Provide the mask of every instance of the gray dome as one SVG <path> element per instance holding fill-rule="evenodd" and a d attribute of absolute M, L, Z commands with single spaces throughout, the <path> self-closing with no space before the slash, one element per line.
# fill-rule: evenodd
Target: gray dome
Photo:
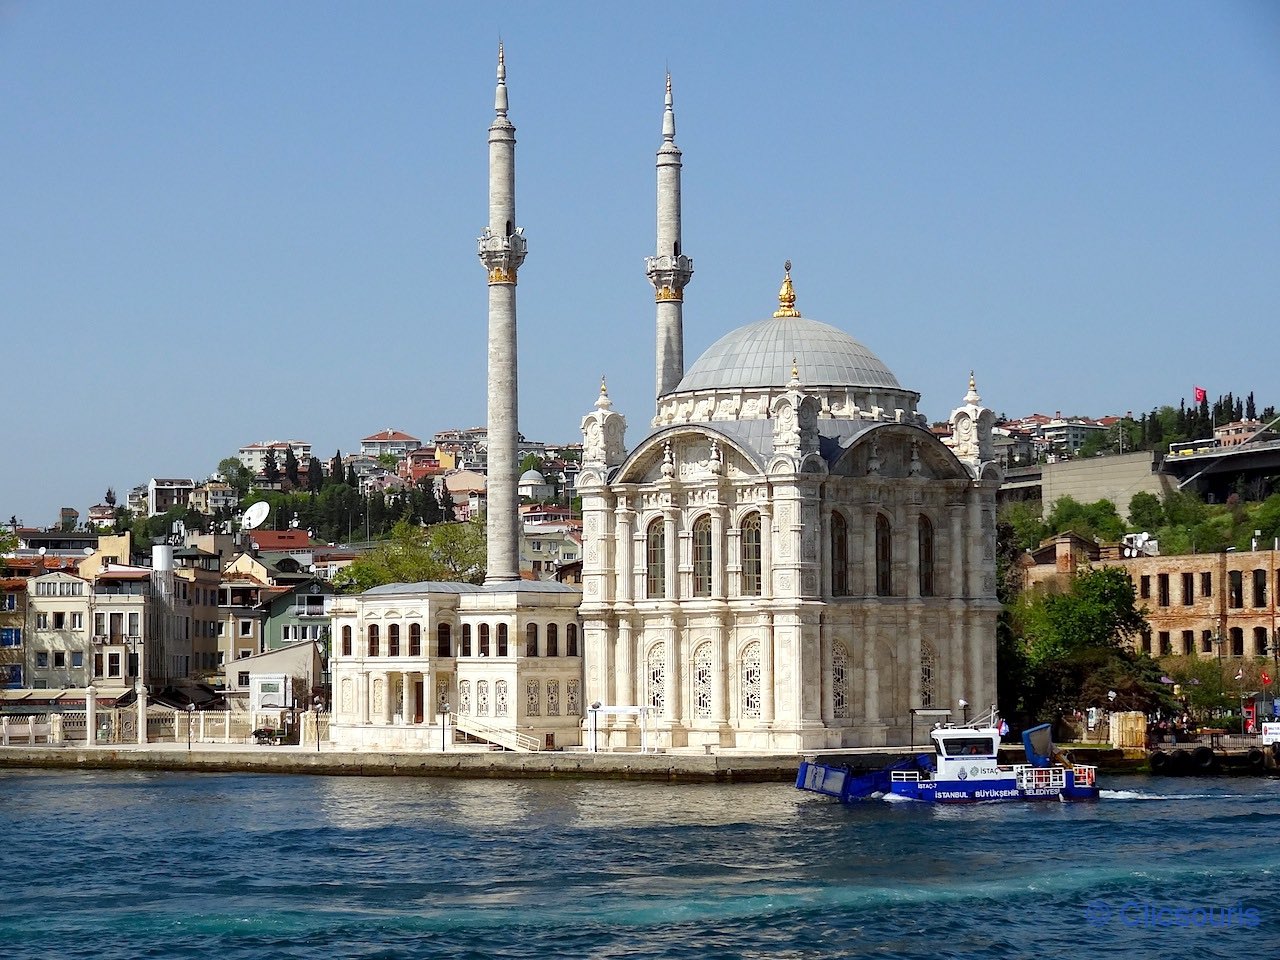
<path fill-rule="evenodd" d="M 850 387 L 902 389 L 894 374 L 867 348 L 844 332 L 830 325 L 801 317 L 768 318 L 739 328 L 716 341 L 688 370 L 674 392 L 770 387 L 785 387 L 791 378 L 793 357 L 798 368 L 800 381 L 807 390 L 816 387 Z"/>
<path fill-rule="evenodd" d="M 545 484 L 545 478 L 538 470 L 530 469 L 521 475 L 518 482 L 520 484 Z"/>

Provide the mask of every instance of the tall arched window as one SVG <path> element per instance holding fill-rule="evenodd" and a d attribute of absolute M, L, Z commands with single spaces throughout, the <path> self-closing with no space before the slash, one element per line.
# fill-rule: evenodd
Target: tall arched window
<path fill-rule="evenodd" d="M 526 628 L 526 648 L 525 655 L 531 657 L 536 657 L 538 654 L 538 625 L 535 623 L 529 623 Z"/>
<path fill-rule="evenodd" d="M 837 641 L 832 644 L 832 695 L 833 717 L 839 719 L 850 718 L 849 671 L 849 657 L 844 644 Z"/>
<path fill-rule="evenodd" d="M 848 585 L 848 527 L 844 515 L 838 511 L 832 511 L 830 523 L 831 585 L 832 596 L 847 596 L 849 592 Z"/>
<path fill-rule="evenodd" d="M 657 643 L 651 647 L 647 656 L 645 672 L 646 690 L 646 705 L 656 708 L 658 714 L 661 718 L 665 711 L 665 682 L 666 678 L 665 663 L 665 644 Z"/>
<path fill-rule="evenodd" d="M 462 633 L 459 656 L 464 657 L 470 657 L 472 654 L 472 629 L 470 624 L 462 624 Z"/>
<path fill-rule="evenodd" d="M 752 641 L 744 648 L 741 665 L 740 716 L 749 719 L 759 719 L 761 715 L 761 701 L 763 684 L 762 669 L 761 644 L 757 641 Z"/>
<path fill-rule="evenodd" d="M 368 656 L 375 657 L 379 655 L 379 627 L 375 624 L 370 624 L 367 629 L 368 651 Z"/>
<path fill-rule="evenodd" d="M 422 653 L 422 637 L 421 624 L 416 622 L 409 625 L 409 656 L 414 657 L 421 657 Z"/>
<path fill-rule="evenodd" d="M 665 556 L 666 552 L 665 537 L 665 522 L 661 517 L 649 523 L 646 534 L 646 596 L 651 599 L 661 598 L 665 597 Z"/>
<path fill-rule="evenodd" d="M 390 624 L 388 631 L 388 656 L 397 658 L 400 654 L 400 629 L 399 624 Z"/>
<path fill-rule="evenodd" d="M 891 528 L 888 518 L 879 513 L 876 519 L 875 536 L 876 592 L 878 596 L 892 596 L 891 568 L 892 556 L 892 547 Z"/>
<path fill-rule="evenodd" d="M 566 624 L 566 646 L 565 655 L 569 657 L 575 657 L 579 656 L 578 643 L 578 629 L 575 623 Z"/>
<path fill-rule="evenodd" d="M 705 642 L 697 647 L 694 654 L 693 677 L 693 703 L 695 719 L 710 719 L 712 714 L 713 665 L 711 643 Z"/>
<path fill-rule="evenodd" d="M 344 625 L 342 629 L 342 656 L 352 656 L 352 629 L 350 625 Z"/>
<path fill-rule="evenodd" d="M 712 537 L 711 520 L 709 516 L 704 515 L 694 522 L 692 534 L 693 596 L 698 597 L 710 597 L 712 588 Z"/>
<path fill-rule="evenodd" d="M 932 708 L 936 705 L 935 682 L 937 674 L 937 655 L 932 643 L 922 639 L 920 651 L 920 706 L 924 708 Z"/>
<path fill-rule="evenodd" d="M 437 656 L 447 658 L 452 656 L 451 647 L 451 628 L 449 623 L 439 623 L 437 630 Z"/>
<path fill-rule="evenodd" d="M 479 656 L 484 657 L 490 656 L 490 627 L 488 623 L 483 623 L 479 625 L 478 637 L 479 635 Z"/>
<path fill-rule="evenodd" d="M 497 627 L 497 648 L 496 655 L 499 657 L 507 657 L 509 652 L 508 627 L 507 623 L 499 623 Z"/>
<path fill-rule="evenodd" d="M 555 624 L 548 624 L 546 628 L 546 657 L 555 657 L 559 655 L 558 646 L 558 626 Z"/>
<path fill-rule="evenodd" d="M 743 519 L 740 529 L 740 543 L 742 555 L 741 574 L 741 596 L 759 596 L 761 592 L 762 565 L 761 540 L 761 515 L 754 511 Z"/>
<path fill-rule="evenodd" d="M 919 595 L 923 597 L 934 596 L 934 532 L 932 523 L 927 516 L 920 515 L 918 519 L 918 553 Z"/>

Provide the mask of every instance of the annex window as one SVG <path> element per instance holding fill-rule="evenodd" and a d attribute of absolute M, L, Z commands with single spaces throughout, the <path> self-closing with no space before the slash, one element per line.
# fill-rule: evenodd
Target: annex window
<path fill-rule="evenodd" d="M 490 638 L 491 640 L 491 629 L 489 623 L 481 623 L 478 628 L 479 648 L 478 652 L 480 657 L 489 657 L 491 653 Z"/>
<path fill-rule="evenodd" d="M 497 646 L 496 655 L 499 657 L 507 657 L 509 654 L 509 631 L 508 624 L 500 622 L 497 626 Z"/>
<path fill-rule="evenodd" d="M 1143 575 L 1140 577 L 1139 592 L 1140 599 L 1150 599 L 1151 593 L 1150 575 Z"/>
<path fill-rule="evenodd" d="M 559 656 L 558 641 L 558 626 L 555 624 L 548 624 L 546 630 L 546 657 L 553 657 Z"/>
<path fill-rule="evenodd" d="M 665 645 L 657 642 L 648 652 L 645 669 L 646 701 L 647 705 L 656 709 L 659 717 L 665 713 L 665 683 L 666 679 L 665 662 Z"/>
<path fill-rule="evenodd" d="M 698 597 L 710 597 L 712 588 L 712 527 L 710 517 L 704 515 L 694 522 L 692 532 L 693 596 Z"/>
<path fill-rule="evenodd" d="M 1181 575 L 1182 585 L 1182 599 L 1183 605 L 1188 606 L 1193 605 L 1195 601 L 1195 578 L 1193 573 L 1185 572 Z"/>
<path fill-rule="evenodd" d="M 889 519 L 882 514 L 878 514 L 876 519 L 875 532 L 876 592 L 878 596 L 892 596 L 891 566 L 892 558 L 891 548 L 892 544 Z"/>
<path fill-rule="evenodd" d="M 1163 607 L 1170 606 L 1170 591 L 1169 576 L 1165 572 L 1157 575 L 1158 604 Z"/>
<path fill-rule="evenodd" d="M 838 511 L 833 511 L 830 523 L 831 581 L 831 596 L 845 596 L 849 595 L 848 572 L 848 526 L 843 514 Z"/>
<path fill-rule="evenodd" d="M 1264 569 L 1255 569 L 1253 572 L 1253 595 L 1252 600 L 1254 608 L 1261 607 L 1267 606 L 1267 571 Z"/>
<path fill-rule="evenodd" d="M 341 650 L 343 656 L 348 657 L 352 655 L 352 628 L 349 624 L 342 627 L 341 640 Z"/>
<path fill-rule="evenodd" d="M 472 628 L 470 624 L 462 624 L 462 633 L 459 656 L 464 657 L 470 657 L 472 654 Z"/>
<path fill-rule="evenodd" d="M 538 624 L 530 622 L 526 628 L 526 656 L 535 657 L 538 655 Z"/>
<path fill-rule="evenodd" d="M 1232 627 L 1230 631 L 1231 657 L 1240 657 L 1244 656 L 1244 642 L 1243 629 L 1238 627 Z"/>
<path fill-rule="evenodd" d="M 575 623 L 566 624 L 565 637 L 565 655 L 569 657 L 575 657 L 579 656 L 578 643 L 578 629 Z"/>
<path fill-rule="evenodd" d="M 695 719 L 711 719 L 712 712 L 713 665 L 711 651 L 711 643 L 700 644 L 694 654 L 693 675 L 693 703 Z"/>
<path fill-rule="evenodd" d="M 437 628 L 437 656 L 447 658 L 452 656 L 451 647 L 451 626 L 447 623 L 440 623 Z"/>
<path fill-rule="evenodd" d="M 1203 598 L 1210 598 L 1213 594 L 1213 581 L 1211 572 L 1202 572 L 1200 575 L 1200 593 Z"/>
<path fill-rule="evenodd" d="M 1182 630 L 1182 643 L 1180 652 L 1184 655 L 1191 655 L 1195 654 L 1194 630 Z"/>
<path fill-rule="evenodd" d="M 1203 630 L 1201 634 L 1201 644 L 1200 649 L 1201 653 L 1208 654 L 1213 652 L 1213 635 L 1211 630 Z"/>
<path fill-rule="evenodd" d="M 927 516 L 921 515 L 918 520 L 918 551 L 919 595 L 923 597 L 930 597 L 934 595 L 934 532 L 932 523 Z"/>
<path fill-rule="evenodd" d="M 397 658 L 400 654 L 400 628 L 399 624 L 390 624 L 388 630 L 388 656 Z"/>
<path fill-rule="evenodd" d="M 932 643 L 922 640 L 920 651 L 920 692 L 921 706 L 925 708 L 935 708 L 936 703 L 937 655 Z"/>
<path fill-rule="evenodd" d="M 762 692 L 763 686 L 761 644 L 757 641 L 753 641 L 744 648 L 741 666 L 740 715 L 746 719 L 759 719 L 762 714 Z"/>
<path fill-rule="evenodd" d="M 1229 572 L 1229 606 L 1233 608 L 1240 608 L 1244 606 L 1243 597 L 1243 580 L 1241 571 L 1235 570 Z"/>
<path fill-rule="evenodd" d="M 1255 627 L 1253 630 L 1253 637 L 1254 655 L 1259 656 L 1264 656 L 1268 653 L 1267 632 L 1267 628 L 1263 627 Z"/>
<path fill-rule="evenodd" d="M 375 657 L 379 655 L 379 627 L 375 624 L 370 624 L 367 629 L 368 656 Z"/>
<path fill-rule="evenodd" d="M 847 719 L 851 716 L 849 689 L 849 682 L 850 674 L 848 653 L 844 645 L 838 641 L 833 643 L 832 650 L 832 704 L 833 716 L 838 719 Z"/>
<path fill-rule="evenodd" d="M 666 594 L 665 589 L 665 522 L 661 517 L 649 523 L 646 534 L 646 596 L 651 599 L 663 598 Z"/>
<path fill-rule="evenodd" d="M 749 514 L 743 521 L 740 530 L 740 542 L 742 554 L 741 585 L 741 595 L 746 596 L 759 596 L 761 592 L 762 562 L 761 529 L 761 517 L 759 512 Z"/>
<path fill-rule="evenodd" d="M 410 624 L 409 629 L 409 656 L 414 657 L 421 657 L 422 653 L 422 632 L 420 623 L 415 622 Z"/>
<path fill-rule="evenodd" d="M 1158 631 L 1159 656 L 1168 656 L 1172 654 L 1171 640 L 1169 631 Z"/>

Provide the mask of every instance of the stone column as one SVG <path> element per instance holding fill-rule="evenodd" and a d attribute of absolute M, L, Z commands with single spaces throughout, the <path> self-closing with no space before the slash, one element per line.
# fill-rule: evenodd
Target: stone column
<path fill-rule="evenodd" d="M 833 510 L 829 501 L 823 501 L 820 506 L 819 557 L 820 557 L 818 595 L 824 597 L 833 596 L 834 557 L 832 551 L 832 538 L 831 534 L 832 514 Z M 847 554 L 845 564 L 847 577 Z"/>
<path fill-rule="evenodd" d="M 772 550 L 772 508 L 770 503 L 760 505 L 761 523 L 761 599 L 771 599 L 773 593 Z"/>
<path fill-rule="evenodd" d="M 617 565 L 615 583 L 616 599 L 620 602 L 631 602 L 633 595 L 633 559 L 634 551 L 632 529 L 633 512 L 620 503 L 615 512 L 615 545 L 614 554 Z"/>
<path fill-rule="evenodd" d="M 877 725 L 880 721 L 878 668 L 875 658 L 874 628 L 878 627 L 876 616 L 876 602 L 871 599 L 869 608 L 864 609 L 863 648 L 864 698 L 866 722 Z"/>
<path fill-rule="evenodd" d="M 862 528 L 863 546 L 863 566 L 864 578 L 863 595 L 869 598 L 877 596 L 876 575 L 877 571 L 876 524 L 878 513 L 878 504 L 873 501 L 868 501 L 863 504 Z"/>
<path fill-rule="evenodd" d="M 726 560 L 725 547 L 726 543 L 725 532 L 725 506 L 716 504 L 711 511 L 711 598 L 721 600 L 725 598 L 725 572 Z"/>
<path fill-rule="evenodd" d="M 764 613 L 763 620 L 761 647 L 761 722 L 772 723 L 774 718 L 775 698 L 775 680 L 776 674 L 772 614 Z"/>
<path fill-rule="evenodd" d="M 616 644 L 617 648 L 615 703 L 619 705 L 639 705 L 634 679 L 636 658 L 635 651 L 635 639 L 632 632 L 632 626 L 629 616 L 619 616 Z"/>
<path fill-rule="evenodd" d="M 907 610 L 907 630 L 908 650 L 906 667 L 909 679 L 908 708 L 918 707 L 922 706 L 921 701 L 921 607 L 919 603 L 911 603 Z"/>
<path fill-rule="evenodd" d="M 137 743 L 144 744 L 148 742 L 147 719 L 147 691 L 139 679 L 135 684 L 137 723 Z"/>
<path fill-rule="evenodd" d="M 906 570 L 905 597 L 910 598 L 919 598 L 919 575 L 920 567 L 919 544 L 919 508 L 915 505 L 908 505 L 904 510 L 904 536 L 906 551 Z"/>
<path fill-rule="evenodd" d="M 412 674 L 405 672 L 400 674 L 401 678 L 401 713 L 404 724 L 408 725 L 413 722 L 412 697 L 413 691 L 412 678 Z"/>
<path fill-rule="evenodd" d="M 381 721 L 384 725 L 389 725 L 392 721 L 393 709 L 390 680 L 391 682 L 391 673 L 388 671 L 382 671 L 379 676 L 382 682 L 383 696 L 383 703 Z"/>
<path fill-rule="evenodd" d="M 818 621 L 819 643 L 820 715 L 824 724 L 829 724 L 834 718 L 834 694 L 833 659 L 832 642 L 827 618 L 821 616 Z"/>
<path fill-rule="evenodd" d="M 669 600 L 678 599 L 680 595 L 679 586 L 679 544 L 677 524 L 677 511 L 673 508 L 669 508 L 664 511 L 665 571 L 665 598 Z"/>
<path fill-rule="evenodd" d="M 86 747 L 95 747 L 97 740 L 96 736 L 97 722 L 97 690 L 91 683 L 86 689 Z"/>
<path fill-rule="evenodd" d="M 949 507 L 950 521 L 950 572 L 951 594 L 953 598 L 961 598 L 965 596 L 964 581 L 964 546 L 963 517 L 964 507 L 960 504 L 953 504 Z"/>

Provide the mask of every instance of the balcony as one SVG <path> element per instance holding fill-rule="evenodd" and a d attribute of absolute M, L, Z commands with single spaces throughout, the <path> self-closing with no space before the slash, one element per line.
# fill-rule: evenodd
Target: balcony
<path fill-rule="evenodd" d="M 323 606 L 311 605 L 295 605 L 292 610 L 292 616 L 299 618 L 318 618 L 328 616 L 328 613 Z"/>

